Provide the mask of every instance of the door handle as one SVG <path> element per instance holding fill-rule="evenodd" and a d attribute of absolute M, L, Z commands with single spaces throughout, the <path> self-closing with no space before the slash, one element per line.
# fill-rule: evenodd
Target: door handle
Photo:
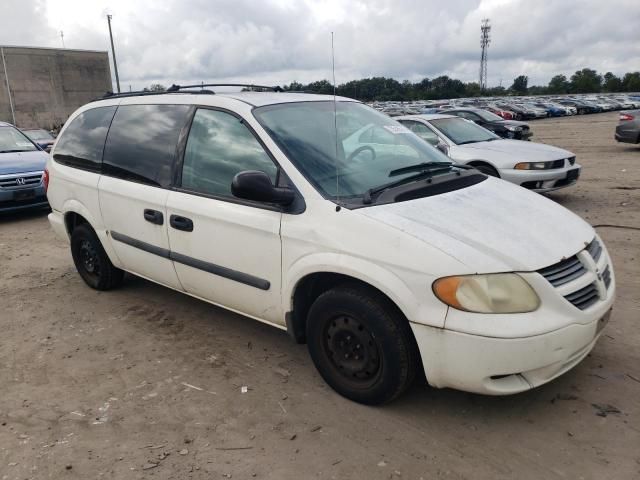
<path fill-rule="evenodd" d="M 193 230 L 193 221 L 190 219 L 182 216 L 174 215 L 170 215 L 170 225 L 175 229 L 183 231 L 192 232 Z"/>
<path fill-rule="evenodd" d="M 145 209 L 144 212 L 144 219 L 149 222 L 158 225 L 162 225 L 164 220 L 162 212 L 156 210 L 150 209 Z"/>

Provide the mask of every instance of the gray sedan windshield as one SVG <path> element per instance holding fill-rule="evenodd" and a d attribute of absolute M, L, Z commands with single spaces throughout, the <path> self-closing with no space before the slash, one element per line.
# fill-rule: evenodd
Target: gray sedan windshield
<path fill-rule="evenodd" d="M 354 102 L 327 102 L 286 103 L 255 108 L 254 115 L 298 169 L 328 198 L 361 196 L 370 190 L 398 179 L 415 175 L 413 170 L 398 174 L 398 169 L 433 162 L 451 162 L 446 156 L 419 138 L 405 127 L 388 117 L 364 105 Z"/>

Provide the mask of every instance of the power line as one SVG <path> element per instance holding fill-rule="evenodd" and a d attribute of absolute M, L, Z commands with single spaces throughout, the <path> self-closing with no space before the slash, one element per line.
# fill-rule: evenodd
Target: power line
<path fill-rule="evenodd" d="M 481 57 L 479 77 L 479 82 L 480 88 L 483 92 L 487 87 L 487 59 L 488 47 L 491 41 L 490 35 L 491 27 L 489 23 L 489 18 L 482 19 L 481 28 Z"/>

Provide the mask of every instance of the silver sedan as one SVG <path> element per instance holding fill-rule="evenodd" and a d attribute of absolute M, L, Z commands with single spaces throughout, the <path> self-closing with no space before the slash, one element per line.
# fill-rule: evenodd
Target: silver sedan
<path fill-rule="evenodd" d="M 419 137 L 438 148 L 456 162 L 473 166 L 484 173 L 500 178 L 537 192 L 548 192 L 575 184 L 579 177 L 581 168 L 572 152 L 552 146 L 538 143 L 517 140 L 503 139 L 470 121 L 450 115 L 427 114 L 396 117 L 396 119 Z"/>

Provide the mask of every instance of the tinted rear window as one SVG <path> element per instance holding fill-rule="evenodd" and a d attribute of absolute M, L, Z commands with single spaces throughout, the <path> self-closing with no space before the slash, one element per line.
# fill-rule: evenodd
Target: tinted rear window
<path fill-rule="evenodd" d="M 73 119 L 59 138 L 54 153 L 54 159 L 58 162 L 69 166 L 92 171 L 100 171 L 105 139 L 116 108 L 114 105 L 110 107 L 100 107 L 85 111 Z"/>
<path fill-rule="evenodd" d="M 170 185 L 179 136 L 182 129 L 186 124 L 190 106 L 186 105 L 126 105 L 118 108 L 112 123 L 106 143 L 103 161 L 103 174 L 156 186 L 166 187 Z"/>

